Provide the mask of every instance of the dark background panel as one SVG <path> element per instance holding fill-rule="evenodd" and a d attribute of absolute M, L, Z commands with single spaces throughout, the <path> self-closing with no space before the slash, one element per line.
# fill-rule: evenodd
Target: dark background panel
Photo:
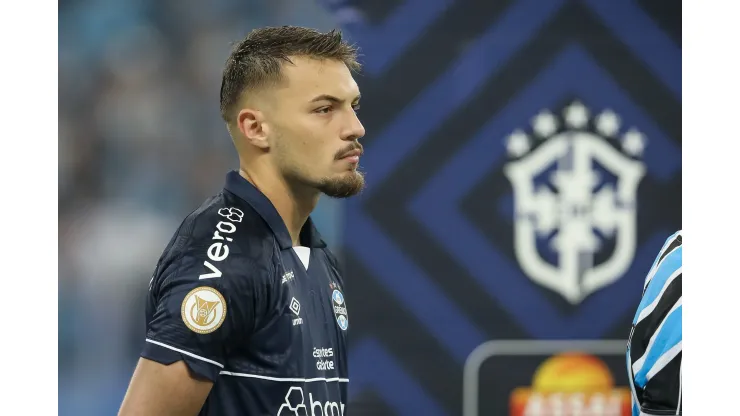
<path fill-rule="evenodd" d="M 483 127 L 511 104 L 566 49 L 577 44 L 629 101 L 634 110 L 656 126 L 681 157 L 681 103 L 664 80 L 648 67 L 640 51 L 632 50 L 619 32 L 613 30 L 584 2 L 569 1 L 547 18 L 544 24 L 496 72 L 480 74 L 486 81 L 440 122 L 380 183 L 374 183 L 360 203 L 351 205 L 345 236 L 365 250 L 374 250 L 352 226 L 353 214 L 371 219 L 376 231 L 388 239 L 406 260 L 422 271 L 429 284 L 442 292 L 474 327 L 491 339 L 527 339 L 533 337 L 514 314 L 488 294 L 456 255 L 449 251 L 415 215 L 408 206 L 433 177 L 461 152 Z M 492 25 L 499 24 L 513 5 L 496 2 L 456 2 L 445 17 L 440 19 L 377 79 L 363 77 L 361 85 L 372 89 L 364 94 L 363 121 L 368 131 L 367 150 L 373 149 L 373 132 L 380 132 L 396 121 L 407 107 L 465 54 L 465 47 L 475 42 Z M 398 359 L 425 390 L 439 400 L 445 414 L 462 414 L 462 362 L 450 354 L 392 293 L 386 279 L 379 278 L 347 248 L 345 258 L 352 285 L 346 297 L 355 304 L 354 337 L 375 336 Z M 513 187 L 503 173 L 503 165 L 492 159 L 488 172 L 459 203 L 456 209 L 512 264 L 517 264 L 513 243 Z M 653 249 L 658 238 L 681 227 L 681 169 L 668 178 L 645 175 L 637 190 L 637 245 L 643 260 L 653 255 L 645 247 Z M 510 384 L 516 382 L 526 387 L 539 360 L 513 358 L 497 361 L 506 378 L 483 376 L 489 398 L 505 397 L 505 401 L 494 400 L 482 406 L 483 414 L 507 415 Z M 646 17 L 680 47 L 680 4 L 636 2 Z M 607 327 L 592 330 L 604 339 L 626 339 L 639 294 L 621 299 L 627 312 L 615 318 Z M 565 316 L 581 317 L 589 299 L 573 304 L 552 290 L 530 283 L 539 294 L 538 301 L 546 302 Z M 605 357 L 617 384 L 624 385 L 621 357 Z M 647 271 L 633 268 L 618 281 L 639 282 Z M 575 92 L 563 95 L 561 103 L 546 108 L 555 113 L 579 96 Z M 612 253 L 614 245 L 606 241 L 595 263 L 604 262 Z M 595 300 L 607 298 L 615 286 L 606 286 L 593 295 Z M 410 121 L 422 125 L 431 121 L 421 117 Z M 393 275 L 393 279 L 404 279 L 404 275 Z M 392 263 L 382 269 L 392 271 Z M 465 245 L 465 241 L 450 242 L 454 244 Z M 397 318 L 389 320 L 388 311 Z M 392 405 L 384 411 L 395 412 Z M 618 149 L 618 140 L 610 143 Z M 645 164 L 657 163 L 651 158 Z"/>

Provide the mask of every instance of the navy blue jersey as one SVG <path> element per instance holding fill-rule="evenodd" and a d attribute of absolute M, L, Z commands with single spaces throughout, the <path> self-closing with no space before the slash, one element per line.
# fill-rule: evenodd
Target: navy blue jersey
<path fill-rule="evenodd" d="M 221 193 L 210 199 L 185 219 L 166 248 L 156 267 L 150 286 L 146 313 L 147 335 L 142 357 L 165 364 L 183 360 L 195 376 L 212 380 L 214 385 L 200 415 L 299 415 L 342 416 L 347 397 L 348 374 L 347 361 L 347 332 L 349 324 L 343 284 L 335 259 L 309 219 L 300 235 L 301 247 L 294 247 L 283 221 L 269 200 L 236 172 L 231 172 Z"/>

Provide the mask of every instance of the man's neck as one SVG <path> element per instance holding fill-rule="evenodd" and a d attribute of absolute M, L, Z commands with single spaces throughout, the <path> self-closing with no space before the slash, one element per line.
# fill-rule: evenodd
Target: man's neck
<path fill-rule="evenodd" d="M 285 224 L 294 246 L 300 246 L 300 233 L 308 218 L 318 202 L 320 194 L 316 191 L 295 189 L 279 174 L 269 174 L 265 171 L 257 173 L 242 166 L 239 171 L 240 175 L 246 179 L 266 196 L 270 200 Z"/>

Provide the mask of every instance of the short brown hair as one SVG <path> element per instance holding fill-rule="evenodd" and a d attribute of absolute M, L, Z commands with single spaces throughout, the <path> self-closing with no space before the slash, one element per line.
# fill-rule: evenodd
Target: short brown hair
<path fill-rule="evenodd" d="M 291 63 L 290 56 L 302 56 L 323 59 L 332 59 L 344 62 L 350 70 L 355 71 L 361 69 L 357 59 L 357 49 L 343 40 L 341 32 L 337 30 L 324 33 L 309 28 L 290 26 L 260 28 L 252 31 L 241 41 L 236 44 L 225 64 L 220 93 L 220 107 L 222 118 L 227 122 L 232 122 L 234 108 L 244 91 L 281 81 L 281 64 L 285 62 Z"/>

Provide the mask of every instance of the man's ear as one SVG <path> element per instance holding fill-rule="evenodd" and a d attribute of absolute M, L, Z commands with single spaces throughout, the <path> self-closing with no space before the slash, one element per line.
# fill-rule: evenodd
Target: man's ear
<path fill-rule="evenodd" d="M 269 131 L 269 127 L 265 121 L 264 113 L 258 110 L 247 108 L 242 108 L 237 115 L 236 123 L 238 128 L 244 136 L 247 142 L 259 148 L 264 149 L 269 148 L 269 144 L 267 139 Z"/>

